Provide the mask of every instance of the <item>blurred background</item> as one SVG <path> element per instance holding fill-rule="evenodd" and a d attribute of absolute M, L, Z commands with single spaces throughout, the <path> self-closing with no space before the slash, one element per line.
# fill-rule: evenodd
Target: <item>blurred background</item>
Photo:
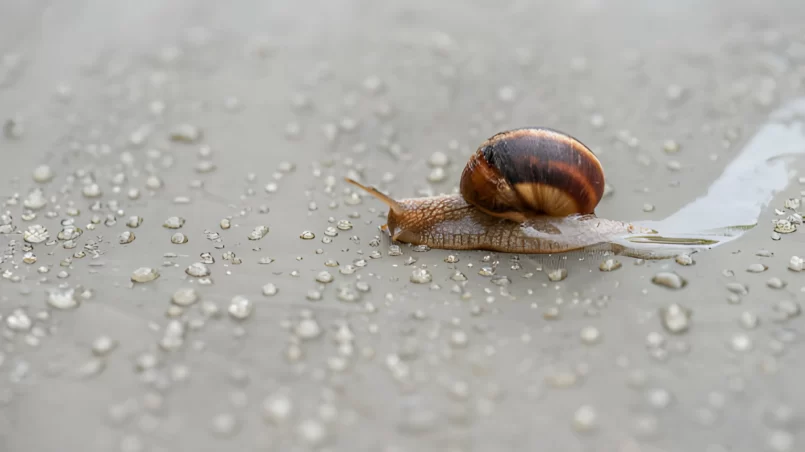
<path fill-rule="evenodd" d="M 615 220 L 663 219 L 702 194 L 778 107 L 805 94 L 805 5 L 800 1 L 649 1 L 627 0 L 404 2 L 8 1 L 0 4 L 0 193 L 3 197 L 0 274 L 0 451 L 409 451 L 794 452 L 805 447 L 801 362 L 803 275 L 787 268 L 804 243 L 801 232 L 776 236 L 770 223 L 801 197 L 801 161 L 789 162 L 790 187 L 775 196 L 756 227 L 739 240 L 684 260 L 645 261 L 619 256 L 616 271 L 599 271 L 604 255 L 579 253 L 536 257 L 392 247 L 380 233 L 386 206 L 354 193 L 342 180 L 347 175 L 377 186 L 397 198 L 453 193 L 467 158 L 484 139 L 502 130 L 543 125 L 571 133 L 592 148 L 603 163 L 609 188 L 596 213 Z M 686 282 L 677 288 L 656 280 L 670 271 Z M 564 280 L 547 277 L 556 267 L 568 270 Z"/>

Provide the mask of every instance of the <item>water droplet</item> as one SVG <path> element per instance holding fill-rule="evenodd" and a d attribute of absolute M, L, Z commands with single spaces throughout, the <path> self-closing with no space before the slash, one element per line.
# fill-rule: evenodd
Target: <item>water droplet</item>
<path fill-rule="evenodd" d="M 144 283 L 153 281 L 159 278 L 160 274 L 156 269 L 148 267 L 142 267 L 135 270 L 131 275 L 131 281 L 137 283 Z"/>
<path fill-rule="evenodd" d="M 143 218 L 139 216 L 132 216 L 130 217 L 129 217 L 126 223 L 127 227 L 134 228 L 135 228 L 139 227 L 142 223 L 143 222 Z"/>
<path fill-rule="evenodd" d="M 163 227 L 170 229 L 178 229 L 184 226 L 186 221 L 184 218 L 176 216 L 171 216 L 163 223 Z"/>
<path fill-rule="evenodd" d="M 592 326 L 588 326 L 583 328 L 580 332 L 580 337 L 583 343 L 590 345 L 596 344 L 600 342 L 601 338 L 601 333 L 597 328 Z"/>
<path fill-rule="evenodd" d="M 390 245 L 388 251 L 388 255 L 391 256 L 399 256 L 403 254 L 402 251 L 401 247 L 398 245 Z"/>
<path fill-rule="evenodd" d="M 731 292 L 737 295 L 744 295 L 748 294 L 748 287 L 741 283 L 736 282 L 726 283 L 726 288 Z"/>
<path fill-rule="evenodd" d="M 622 266 L 621 262 L 615 259 L 608 259 L 604 261 L 599 265 L 600 271 L 608 272 L 616 270 L 621 268 Z"/>
<path fill-rule="evenodd" d="M 169 136 L 172 141 L 188 143 L 194 143 L 201 139 L 202 135 L 201 129 L 196 126 L 189 124 L 178 124 L 172 128 Z"/>
<path fill-rule="evenodd" d="M 664 389 L 660 388 L 655 388 L 648 391 L 647 396 L 648 403 L 653 407 L 657 409 L 664 409 L 668 407 L 672 403 L 673 399 L 672 394 L 668 391 Z"/>
<path fill-rule="evenodd" d="M 55 175 L 53 170 L 50 166 L 46 165 L 40 165 L 35 168 L 32 175 L 35 182 L 40 183 L 45 183 L 49 182 L 53 179 Z"/>
<path fill-rule="evenodd" d="M 572 425 L 575 430 L 584 433 L 590 432 L 596 429 L 597 425 L 597 414 L 595 409 L 589 405 L 583 405 L 576 410 L 573 417 Z"/>
<path fill-rule="evenodd" d="M 786 219 L 778 219 L 774 221 L 775 226 L 774 227 L 774 231 L 781 234 L 787 234 L 795 232 L 797 228 L 796 224 L 795 224 L 790 221 Z"/>
<path fill-rule="evenodd" d="M 421 268 L 417 268 L 412 271 L 412 273 L 410 277 L 410 281 L 417 284 L 423 284 L 428 283 L 432 281 L 432 276 L 430 272 L 426 269 Z"/>
<path fill-rule="evenodd" d="M 191 276 L 199 278 L 209 276 L 211 273 L 209 268 L 204 264 L 200 262 L 197 262 L 192 264 L 186 268 L 185 273 Z"/>
<path fill-rule="evenodd" d="M 23 309 L 15 309 L 6 317 L 5 321 L 8 328 L 13 331 L 24 332 L 28 331 L 32 328 L 33 324 L 32 320 Z"/>
<path fill-rule="evenodd" d="M 23 201 L 23 206 L 28 209 L 35 210 L 39 210 L 43 208 L 47 205 L 48 201 L 41 189 L 36 188 L 31 191 Z"/>
<path fill-rule="evenodd" d="M 179 306 L 189 306 L 197 302 L 199 298 L 199 296 L 196 290 L 192 288 L 181 288 L 176 290 L 172 296 L 171 301 L 175 304 Z"/>
<path fill-rule="evenodd" d="M 679 265 L 688 266 L 693 265 L 696 263 L 695 262 L 691 255 L 683 253 L 676 256 L 675 260 Z"/>
<path fill-rule="evenodd" d="M 479 268 L 478 274 L 481 276 L 489 277 L 495 274 L 495 271 L 493 267 L 487 266 L 485 266 L 480 269 Z"/>
<path fill-rule="evenodd" d="M 733 350 L 737 352 L 743 352 L 751 350 L 752 346 L 752 341 L 750 337 L 744 334 L 737 334 L 732 337 L 730 341 L 730 345 Z"/>
<path fill-rule="evenodd" d="M 456 256 L 451 254 L 446 257 L 445 256 L 444 262 L 447 263 L 457 263 L 459 262 L 459 258 Z"/>
<path fill-rule="evenodd" d="M 304 231 L 300 234 L 300 238 L 304 240 L 311 240 L 315 238 L 315 234 L 313 232 L 309 231 Z"/>
<path fill-rule="evenodd" d="M 673 289 L 680 289 L 686 286 L 687 282 L 684 278 L 673 272 L 660 272 L 655 275 L 652 279 L 652 283 L 662 286 Z"/>
<path fill-rule="evenodd" d="M 779 278 L 777 277 L 773 277 L 768 280 L 767 281 L 766 283 L 769 288 L 776 289 L 782 289 L 786 287 L 787 283 Z"/>
<path fill-rule="evenodd" d="M 171 237 L 170 241 L 174 244 L 184 244 L 188 242 L 188 237 L 184 234 L 180 232 L 175 232 Z"/>
<path fill-rule="evenodd" d="M 244 320 L 251 316 L 254 310 L 254 304 L 248 299 L 239 295 L 232 298 L 228 311 L 231 317 L 237 320 Z"/>
<path fill-rule="evenodd" d="M 89 198 L 96 198 L 102 196 L 102 191 L 100 187 L 97 183 L 92 183 L 85 185 L 82 189 L 82 193 L 84 197 Z"/>
<path fill-rule="evenodd" d="M 311 318 L 305 318 L 300 320 L 295 329 L 296 335 L 302 339 L 306 340 L 315 339 L 321 335 L 322 331 L 318 323 L 315 319 Z"/>
<path fill-rule="evenodd" d="M 692 312 L 688 309 L 678 304 L 675 303 L 661 309 L 660 313 L 663 327 L 668 331 L 674 334 L 680 334 L 686 332 L 690 326 L 690 320 Z"/>
<path fill-rule="evenodd" d="M 37 259 L 36 255 L 32 252 L 27 252 L 23 255 L 23 259 L 22 259 L 25 264 L 34 264 L 37 260 Z"/>
<path fill-rule="evenodd" d="M 278 292 L 278 288 L 272 283 L 266 283 L 262 288 L 262 293 L 266 296 L 273 296 L 277 294 Z"/>
<path fill-rule="evenodd" d="M 547 274 L 549 280 L 553 282 L 557 282 L 566 279 L 568 274 L 567 269 L 563 268 L 559 268 L 549 271 Z"/>
<path fill-rule="evenodd" d="M 751 330 L 756 328 L 759 324 L 759 320 L 758 316 L 750 312 L 746 311 L 740 314 L 739 323 L 743 328 Z"/>
<path fill-rule="evenodd" d="M 247 239 L 254 241 L 262 239 L 269 231 L 268 226 L 261 225 L 254 228 L 252 232 L 248 235 Z"/>
<path fill-rule="evenodd" d="M 747 272 L 754 273 L 760 273 L 765 271 L 769 268 L 766 265 L 759 263 L 748 265 Z"/>
<path fill-rule="evenodd" d="M 450 336 L 450 343 L 453 347 L 458 348 L 462 348 L 467 346 L 469 338 L 466 332 L 462 330 L 455 330 Z"/>
<path fill-rule="evenodd" d="M 134 233 L 130 231 L 123 231 L 119 236 L 119 243 L 122 244 L 128 244 L 134 241 L 136 237 Z"/>
<path fill-rule="evenodd" d="M 159 343 L 159 345 L 163 350 L 168 351 L 179 349 L 184 343 L 184 338 L 186 329 L 183 321 L 179 320 L 171 320 L 166 327 L 162 338 Z"/>
<path fill-rule="evenodd" d="M 437 183 L 442 182 L 447 178 L 447 174 L 444 168 L 440 167 L 435 167 L 437 168 L 432 168 L 430 172 L 427 177 L 427 180 L 432 183 Z"/>
<path fill-rule="evenodd" d="M 117 347 L 118 344 L 117 341 L 108 336 L 98 336 L 92 343 L 92 352 L 95 356 L 102 357 L 106 356 Z"/>
<path fill-rule="evenodd" d="M 805 268 L 805 259 L 803 259 L 797 256 L 792 256 L 790 259 L 788 267 L 791 271 L 799 272 L 803 271 L 803 268 Z"/>
<path fill-rule="evenodd" d="M 321 271 L 316 277 L 316 281 L 323 283 L 329 283 L 333 281 L 334 279 L 333 275 L 326 271 Z"/>
<path fill-rule="evenodd" d="M 48 305 L 56 309 L 73 309 L 79 305 L 79 301 L 75 295 L 75 289 L 71 288 L 67 288 L 63 289 L 59 288 L 60 289 L 49 289 L 46 301 Z"/>
<path fill-rule="evenodd" d="M 279 393 L 267 397 L 263 402 L 263 413 L 266 419 L 277 424 L 284 422 L 289 418 L 293 410 L 293 405 L 291 399 L 284 394 Z"/>
<path fill-rule="evenodd" d="M 49 237 L 49 233 L 47 229 L 43 226 L 38 224 L 34 224 L 29 226 L 23 234 L 24 241 L 30 243 L 34 244 L 38 244 L 46 241 Z"/>

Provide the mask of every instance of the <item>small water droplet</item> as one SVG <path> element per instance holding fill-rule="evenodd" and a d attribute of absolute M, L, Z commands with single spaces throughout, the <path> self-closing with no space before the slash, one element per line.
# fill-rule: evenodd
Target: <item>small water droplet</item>
<path fill-rule="evenodd" d="M 248 239 L 253 241 L 260 240 L 268 234 L 269 230 L 268 226 L 261 225 L 254 228 L 252 232 L 248 235 Z"/>
<path fill-rule="evenodd" d="M 262 293 L 266 296 L 273 296 L 277 294 L 278 292 L 278 288 L 272 283 L 266 283 L 262 288 Z"/>
<path fill-rule="evenodd" d="M 741 283 L 736 282 L 726 283 L 727 290 L 737 295 L 744 295 L 748 294 L 748 287 Z"/>
<path fill-rule="evenodd" d="M 271 422 L 279 424 L 287 420 L 293 412 L 293 404 L 290 398 L 284 394 L 279 393 L 267 397 L 263 402 L 263 413 L 265 418 Z"/>
<path fill-rule="evenodd" d="M 316 320 L 312 318 L 302 318 L 295 328 L 296 335 L 300 338 L 306 340 L 314 339 L 320 336 L 322 332 L 321 328 Z"/>
<path fill-rule="evenodd" d="M 675 261 L 680 265 L 687 266 L 694 265 L 695 261 L 694 260 L 690 254 L 683 253 L 676 256 Z"/>
<path fill-rule="evenodd" d="M 92 353 L 96 356 L 102 357 L 106 356 L 117 347 L 118 344 L 116 340 L 108 336 L 98 336 L 92 343 Z"/>
<path fill-rule="evenodd" d="M 228 309 L 228 313 L 229 313 L 231 317 L 237 320 L 244 320 L 251 316 L 254 310 L 254 304 L 250 300 L 243 296 L 237 295 L 232 299 Z"/>
<path fill-rule="evenodd" d="M 178 229 L 184 226 L 186 221 L 184 218 L 176 216 L 171 216 L 163 223 L 163 227 L 170 229 Z"/>
<path fill-rule="evenodd" d="M 792 256 L 790 259 L 788 267 L 791 271 L 799 272 L 803 271 L 803 268 L 805 268 L 805 259 L 803 259 L 798 256 Z"/>
<path fill-rule="evenodd" d="M 49 182 L 54 178 L 55 174 L 52 168 L 48 165 L 40 165 L 35 168 L 32 175 L 35 182 L 40 183 L 45 183 Z"/>
<path fill-rule="evenodd" d="M 187 236 L 181 232 L 175 232 L 171 237 L 170 241 L 174 244 L 184 244 L 188 242 L 189 240 Z"/>
<path fill-rule="evenodd" d="M 131 281 L 137 283 L 144 283 L 153 281 L 159 278 L 160 274 L 156 269 L 148 267 L 140 267 L 134 271 L 131 275 Z"/>
<path fill-rule="evenodd" d="M 690 326 L 690 320 L 692 312 L 688 309 L 678 304 L 675 303 L 663 308 L 660 311 L 661 318 L 663 327 L 668 331 L 674 334 L 680 334 L 686 332 Z"/>
<path fill-rule="evenodd" d="M 769 268 L 765 265 L 760 263 L 756 263 L 749 265 L 747 268 L 747 272 L 754 273 L 760 273 L 765 271 Z"/>
<path fill-rule="evenodd" d="M 588 326 L 583 328 L 580 332 L 580 337 L 583 343 L 590 345 L 596 344 L 601 341 L 601 333 L 597 328 L 592 326 Z"/>
<path fill-rule="evenodd" d="M 313 232 L 309 231 L 304 231 L 300 234 L 300 238 L 304 240 L 311 240 L 315 238 L 315 234 Z"/>
<path fill-rule="evenodd" d="M 751 330 L 756 328 L 759 324 L 759 320 L 758 316 L 750 312 L 746 311 L 740 314 L 739 323 L 743 328 Z"/>
<path fill-rule="evenodd" d="M 178 124 L 172 128 L 169 136 L 172 141 L 187 143 L 194 143 L 201 139 L 202 135 L 201 129 L 196 126 L 189 124 Z"/>
<path fill-rule="evenodd" d="M 673 289 L 680 289 L 686 286 L 687 281 L 679 275 L 673 272 L 660 272 L 655 275 L 652 279 L 652 283 L 662 286 Z"/>
<path fill-rule="evenodd" d="M 583 405 L 576 410 L 573 417 L 572 425 L 575 430 L 582 433 L 587 433 L 597 429 L 597 414 L 595 409 L 589 405 Z"/>
<path fill-rule="evenodd" d="M 731 348 L 735 351 L 740 352 L 750 351 L 753 345 L 750 337 L 744 334 L 736 334 L 731 338 L 730 343 Z"/>
<path fill-rule="evenodd" d="M 23 241 L 33 244 L 38 244 L 46 241 L 50 237 L 47 229 L 43 226 L 38 224 L 34 224 L 29 226 L 23 234 Z"/>
<path fill-rule="evenodd" d="M 71 288 L 67 288 L 63 289 L 59 288 L 60 289 L 52 289 L 48 291 L 46 302 L 50 306 L 56 309 L 73 309 L 79 305 L 79 301 L 75 295 L 75 289 Z"/>
<path fill-rule="evenodd" d="M 432 276 L 430 272 L 426 269 L 421 268 L 417 268 L 412 271 L 412 273 L 410 277 L 410 281 L 417 284 L 423 284 L 428 283 L 432 281 Z"/>
<path fill-rule="evenodd" d="M 135 235 L 133 232 L 129 231 L 123 231 L 119 236 L 119 243 L 122 244 L 128 244 L 134 241 L 135 239 Z"/>
<path fill-rule="evenodd" d="M 179 306 L 189 306 L 197 302 L 199 298 L 199 296 L 195 289 L 191 288 L 181 288 L 176 290 L 172 296 L 171 301 L 175 304 Z"/>
<path fill-rule="evenodd" d="M 191 276 L 199 278 L 209 276 L 211 273 L 209 268 L 205 264 L 200 262 L 197 262 L 192 264 L 186 268 L 185 273 Z"/>
<path fill-rule="evenodd" d="M 607 259 L 602 262 L 599 266 L 600 271 L 608 272 L 616 270 L 621 268 L 622 266 L 621 262 L 615 259 Z"/>
<path fill-rule="evenodd" d="M 561 281 L 567 278 L 568 274 L 567 269 L 563 268 L 559 268 L 549 271 L 547 274 L 549 281 L 556 282 Z"/>

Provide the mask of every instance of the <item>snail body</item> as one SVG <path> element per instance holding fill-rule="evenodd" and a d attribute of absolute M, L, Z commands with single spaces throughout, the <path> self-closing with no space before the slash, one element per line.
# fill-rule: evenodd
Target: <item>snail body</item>
<path fill-rule="evenodd" d="M 569 135 L 547 128 L 524 128 L 498 133 L 482 143 L 470 159 L 462 174 L 459 194 L 395 200 L 373 188 L 365 186 L 351 179 L 347 180 L 390 206 L 387 221 L 383 228 L 393 240 L 438 249 L 479 250 L 528 254 L 540 254 L 566 252 L 609 242 L 613 237 L 634 232 L 635 227 L 629 223 L 599 218 L 595 215 L 595 208 L 604 193 L 604 174 L 599 160 L 584 144 Z"/>

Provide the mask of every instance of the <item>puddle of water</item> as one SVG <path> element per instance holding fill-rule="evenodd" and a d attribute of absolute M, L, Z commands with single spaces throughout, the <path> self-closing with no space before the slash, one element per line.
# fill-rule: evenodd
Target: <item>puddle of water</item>
<path fill-rule="evenodd" d="M 634 221 L 633 225 L 654 230 L 657 234 L 629 234 L 618 237 L 610 242 L 617 247 L 622 247 L 622 254 L 644 255 L 660 257 L 682 251 L 709 249 L 736 239 L 757 225 L 760 215 L 778 193 L 786 188 L 791 180 L 787 168 L 788 158 L 805 154 L 805 97 L 790 102 L 771 114 L 768 120 L 728 165 L 718 179 L 711 184 L 706 194 L 696 199 L 665 219 L 657 221 Z"/>

